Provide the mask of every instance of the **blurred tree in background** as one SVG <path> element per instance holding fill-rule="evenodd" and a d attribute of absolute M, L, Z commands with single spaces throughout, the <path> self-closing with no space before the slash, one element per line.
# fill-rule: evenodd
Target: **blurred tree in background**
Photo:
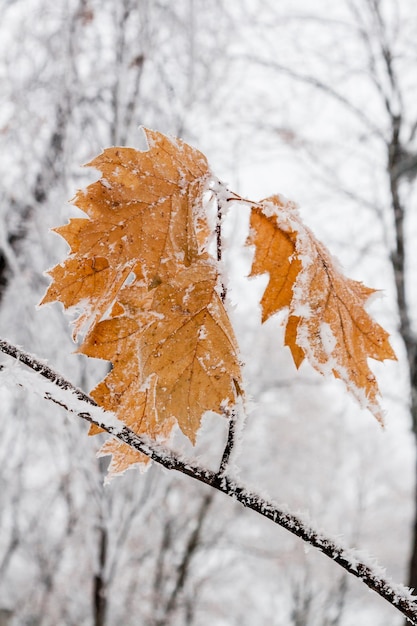
<path fill-rule="evenodd" d="M 196 0 L 64 0 L 4 0 L 0 30 L 0 172 L 0 333 L 45 358 L 87 392 L 103 374 L 103 362 L 93 366 L 80 356 L 67 356 L 74 348 L 65 319 L 58 307 L 34 311 L 48 283 L 42 272 L 62 258 L 64 244 L 47 230 L 77 213 L 66 201 L 93 176 L 79 167 L 109 145 L 141 146 L 140 124 L 182 137 L 207 154 L 215 170 L 240 193 L 263 196 L 280 191 L 300 202 L 306 220 L 336 251 L 351 276 L 386 291 L 388 297 L 373 309 L 393 334 L 401 364 L 379 367 L 388 414 L 385 434 L 349 400 L 336 383 L 325 383 L 307 368 L 297 373 L 286 350 L 278 350 L 282 339 L 276 319 L 259 328 L 259 311 L 248 295 L 249 251 L 240 249 L 249 216 L 230 216 L 225 225 L 227 244 L 225 262 L 232 277 L 229 290 L 250 394 L 257 403 L 249 412 L 238 464 L 241 476 L 295 509 L 307 509 L 317 523 L 362 550 L 375 554 L 395 579 L 407 580 L 414 505 L 415 416 L 415 397 L 416 357 L 413 241 L 415 236 L 416 115 L 417 9 L 412 0 L 346 0 L 342 3 L 246 0 L 240 3 Z M 63 420 L 56 410 L 13 389 L 0 391 L 0 624 L 15 626 L 193 625 L 360 626 L 401 624 L 401 617 L 318 554 L 305 552 L 300 542 L 199 486 L 154 467 L 143 476 L 130 472 L 103 488 L 106 460 L 94 458 L 99 443 L 84 436 L 84 426 Z M 196 451 L 209 463 L 222 427 L 208 418 Z"/>

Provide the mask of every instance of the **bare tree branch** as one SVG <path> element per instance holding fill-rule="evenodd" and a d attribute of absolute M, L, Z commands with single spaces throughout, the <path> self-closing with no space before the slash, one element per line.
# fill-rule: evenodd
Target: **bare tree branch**
<path fill-rule="evenodd" d="M 331 85 L 311 75 L 294 70 L 290 67 L 286 66 L 275 61 L 271 61 L 251 56 L 247 56 L 247 60 L 253 63 L 276 71 L 286 75 L 297 82 L 309 85 L 325 94 L 340 104 L 362 122 L 367 129 L 386 143 L 386 139 L 382 131 L 368 116 L 363 110 L 357 106 L 347 97 L 338 91 Z"/>
<path fill-rule="evenodd" d="M 219 468 L 219 474 L 224 474 L 226 471 L 229 463 L 230 457 L 234 447 L 235 442 L 236 428 L 236 420 L 237 418 L 235 410 L 230 410 L 226 413 L 229 423 L 228 434 L 226 444 L 223 453 Z"/>
<path fill-rule="evenodd" d="M 103 409 L 101 420 L 92 416 L 92 411 L 85 410 L 89 407 L 98 407 L 94 401 L 71 383 L 36 358 L 4 340 L 0 340 L 0 351 L 26 365 L 62 390 L 68 393 L 68 406 L 63 401 L 61 393 L 57 399 L 49 390 L 43 394 L 45 398 L 60 405 L 68 411 L 89 422 L 95 424 L 123 442 L 148 456 L 166 469 L 178 471 L 221 492 L 289 531 L 307 543 L 315 547 L 386 600 L 413 624 L 417 626 L 417 606 L 410 591 L 404 587 L 390 582 L 378 568 L 366 563 L 347 548 L 337 544 L 334 540 L 311 527 L 299 517 L 282 509 L 272 502 L 251 491 L 226 474 L 212 471 L 188 460 L 183 460 L 169 450 L 136 434 L 125 426 L 119 428 L 111 424 L 113 417 L 110 413 L 110 423 L 106 423 L 106 413 Z M 74 409 L 73 402 L 74 395 L 78 400 L 80 410 Z M 0 371 L 4 366 L 0 364 Z"/>

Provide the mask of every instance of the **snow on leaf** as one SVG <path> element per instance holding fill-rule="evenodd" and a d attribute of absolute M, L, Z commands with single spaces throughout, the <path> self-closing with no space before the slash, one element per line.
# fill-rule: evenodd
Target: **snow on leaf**
<path fill-rule="evenodd" d="M 219 277 L 215 261 L 205 252 L 208 230 L 203 209 L 203 199 L 210 173 L 205 156 L 186 144 L 153 131 L 145 130 L 149 150 L 142 152 L 129 148 L 109 148 L 89 164 L 101 171 L 103 177 L 76 195 L 75 203 L 88 217 L 74 219 L 55 230 L 70 244 L 69 257 L 49 272 L 53 280 L 42 302 L 61 301 L 66 308 L 77 306 L 83 310 L 75 326 L 75 336 L 86 323 L 89 329 L 79 351 L 85 355 L 110 361 L 113 369 L 91 394 L 97 403 L 114 413 L 135 432 L 156 439 L 167 440 L 175 422 L 193 443 L 204 413 L 209 410 L 221 414 L 227 404 L 233 404 L 241 382 L 236 343 L 230 322 L 218 292 Z M 121 473 L 130 466 L 148 460 L 141 454 L 111 438 L 102 448 L 101 454 L 113 454 L 109 473 Z M 101 431 L 93 424 L 90 435 Z"/>
<path fill-rule="evenodd" d="M 364 308 L 366 301 L 375 291 L 358 282 L 345 277 L 328 251 L 302 222 L 294 204 L 274 196 L 263 201 L 252 208 L 251 221 L 251 234 L 247 243 L 255 246 L 255 254 L 251 274 L 256 275 L 269 272 L 269 281 L 261 301 L 263 321 L 282 309 L 288 312 L 285 333 L 285 344 L 290 348 L 297 368 L 306 356 L 313 366 L 324 375 L 330 373 L 343 380 L 348 390 L 382 423 L 382 411 L 378 402 L 379 392 L 376 380 L 368 365 L 368 357 L 378 360 L 397 359 L 388 341 L 388 333 L 371 318 Z"/>
<path fill-rule="evenodd" d="M 139 435 L 144 434 L 154 439 L 161 439 L 166 440 L 169 436 L 175 422 L 173 417 L 161 423 L 156 412 L 155 399 L 156 376 L 151 377 L 145 389 L 139 388 L 139 378 L 132 379 L 127 393 L 121 394 L 124 396 L 119 407 L 117 402 L 118 395 L 114 390 L 117 385 L 114 377 L 100 384 L 92 393 L 95 400 L 109 406 L 114 404 L 115 410 L 119 410 L 123 416 L 123 420 L 128 427 Z M 99 456 L 113 455 L 108 470 L 108 480 L 112 477 L 136 466 L 146 466 L 149 462 L 149 457 L 115 438 L 109 438 L 99 450 Z"/>
<path fill-rule="evenodd" d="M 54 229 L 70 244 L 71 254 L 67 259 L 49 272 L 53 280 L 41 304 L 59 300 L 66 308 L 82 304 L 86 296 L 94 300 L 94 308 L 85 310 L 75 325 L 75 336 L 85 324 L 89 325 L 100 319 L 112 303 L 128 275 L 133 272 L 151 286 L 173 273 L 178 264 L 189 266 L 197 257 L 208 230 L 198 206 L 209 174 L 207 161 L 201 153 L 179 140 L 173 140 L 159 133 L 144 129 L 150 149 L 143 152 L 130 148 L 110 147 L 88 164 L 102 172 L 102 178 L 76 194 L 74 202 L 88 217 L 71 219 L 68 224 Z"/>
<path fill-rule="evenodd" d="M 125 314 L 99 322 L 88 335 L 80 351 L 91 357 L 108 359 L 113 363 L 113 368 L 106 378 L 92 393 L 95 400 L 109 410 L 120 411 L 122 415 L 131 415 L 135 409 L 136 397 L 148 380 L 154 377 L 155 424 L 171 423 L 171 417 L 175 418 L 184 434 L 194 442 L 203 415 L 208 409 L 220 413 L 226 403 L 234 403 L 236 384 L 240 385 L 240 375 L 237 357 L 237 347 L 229 320 L 216 290 L 217 273 L 212 261 L 203 257 L 189 268 L 185 268 L 171 279 L 146 294 L 144 300 L 133 301 L 138 292 L 130 287 L 123 288 L 119 300 L 125 308 Z M 143 414 L 139 412 L 138 421 L 130 426 L 138 433 L 142 432 Z M 190 293 L 190 285 L 195 286 Z M 156 431 L 148 434 L 157 435 Z"/>

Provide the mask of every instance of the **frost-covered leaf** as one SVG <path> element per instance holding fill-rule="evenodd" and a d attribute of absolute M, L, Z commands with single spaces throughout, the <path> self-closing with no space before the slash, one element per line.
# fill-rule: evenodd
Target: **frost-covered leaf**
<path fill-rule="evenodd" d="M 210 410 L 220 413 L 223 405 L 234 402 L 236 385 L 240 380 L 236 343 L 230 323 L 216 289 L 217 273 L 212 261 L 207 257 L 179 272 L 171 279 L 145 294 L 131 285 L 121 291 L 118 301 L 124 307 L 124 313 L 98 323 L 87 336 L 80 351 L 91 357 L 107 359 L 113 363 L 113 369 L 93 393 L 93 398 L 107 409 L 130 416 L 135 409 L 136 395 L 152 381 L 154 414 L 153 423 L 162 424 L 174 417 L 185 435 L 194 442 L 204 412 Z M 140 411 L 134 428 L 135 432 L 143 432 L 143 416 Z"/>
<path fill-rule="evenodd" d="M 174 273 L 179 265 L 187 267 L 198 257 L 207 229 L 201 209 L 201 199 L 209 174 L 206 158 L 199 152 L 181 141 L 146 129 L 145 133 L 150 149 L 142 152 L 131 148 L 116 147 L 107 149 L 88 164 L 102 172 L 101 178 L 86 189 L 77 193 L 74 202 L 88 217 L 71 219 L 68 224 L 55 229 L 70 245 L 71 255 L 49 272 L 53 280 L 41 304 L 59 300 L 67 308 L 81 304 L 84 310 L 75 327 L 76 335 L 84 324 L 91 324 L 100 319 L 112 303 L 128 276 L 132 273 L 150 288 Z"/>
<path fill-rule="evenodd" d="M 112 411 L 135 432 L 166 441 L 175 423 L 193 443 L 204 413 L 208 410 L 221 413 L 226 405 L 233 404 L 241 383 L 236 343 L 231 325 L 218 292 L 220 288 L 216 263 L 205 251 L 208 229 L 203 209 L 203 199 L 210 174 L 205 156 L 186 144 L 153 131 L 145 130 L 150 150 L 142 152 L 127 148 L 109 148 L 89 164 L 101 171 L 103 177 L 76 195 L 75 203 L 88 217 L 74 219 L 56 230 L 70 245 L 69 257 L 49 272 L 53 280 L 42 302 L 61 301 L 66 308 L 75 306 L 83 311 L 75 326 L 75 336 L 85 324 L 89 330 L 79 351 L 89 356 L 110 361 L 113 369 L 92 392 L 94 399 L 104 408 Z M 120 473 L 130 466 L 147 460 L 144 456 L 115 440 L 109 440 L 102 448 L 102 454 L 113 453 L 110 473 Z M 91 426 L 90 435 L 101 431 L 97 426 Z"/>
<path fill-rule="evenodd" d="M 366 312 L 364 305 L 374 291 L 360 283 L 345 277 L 328 251 L 302 222 L 295 205 L 278 196 L 273 196 L 254 206 L 251 215 L 251 232 L 247 244 L 256 246 L 251 275 L 257 275 L 268 272 L 269 280 L 261 301 L 263 321 L 282 309 L 287 309 L 285 342 L 290 348 L 297 368 L 306 356 L 314 368 L 324 374 L 331 373 L 344 381 L 349 391 L 382 422 L 382 412 L 378 402 L 379 391 L 375 377 L 368 365 L 368 357 L 379 361 L 396 358 L 388 340 L 388 334 Z"/>

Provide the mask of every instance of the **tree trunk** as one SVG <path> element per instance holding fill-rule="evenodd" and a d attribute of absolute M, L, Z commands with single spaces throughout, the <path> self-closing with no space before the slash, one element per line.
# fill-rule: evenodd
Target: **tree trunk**
<path fill-rule="evenodd" d="M 416 453 L 415 466 L 415 488 L 414 497 L 415 501 L 414 522 L 412 531 L 411 548 L 408 575 L 408 586 L 417 591 L 417 366 L 417 360 L 415 355 L 416 349 L 416 345 L 412 346 L 409 349 L 413 348 L 414 356 L 414 362 L 412 363 L 411 376 L 411 405 L 412 427 L 415 438 Z"/>
<path fill-rule="evenodd" d="M 99 530 L 99 557 L 98 570 L 94 577 L 93 590 L 93 600 L 94 626 L 104 626 L 106 621 L 107 603 L 107 588 L 105 576 L 105 570 L 107 558 L 107 532 L 106 528 L 102 527 Z"/>
<path fill-rule="evenodd" d="M 399 320 L 399 332 L 403 340 L 408 360 L 410 388 L 410 406 L 411 426 L 415 441 L 415 447 L 417 455 L 417 341 L 411 325 L 410 310 L 407 300 L 406 287 L 406 273 L 407 257 L 404 224 L 406 213 L 406 208 L 401 201 L 400 188 L 401 179 L 398 174 L 402 151 L 400 136 L 402 117 L 393 115 L 392 120 L 392 134 L 388 154 L 388 171 L 390 179 L 391 206 L 393 214 L 395 230 L 395 248 L 391 256 L 391 261 L 394 274 Z M 408 576 L 408 586 L 417 590 L 417 457 L 415 463 L 414 521 L 412 532 Z"/>

